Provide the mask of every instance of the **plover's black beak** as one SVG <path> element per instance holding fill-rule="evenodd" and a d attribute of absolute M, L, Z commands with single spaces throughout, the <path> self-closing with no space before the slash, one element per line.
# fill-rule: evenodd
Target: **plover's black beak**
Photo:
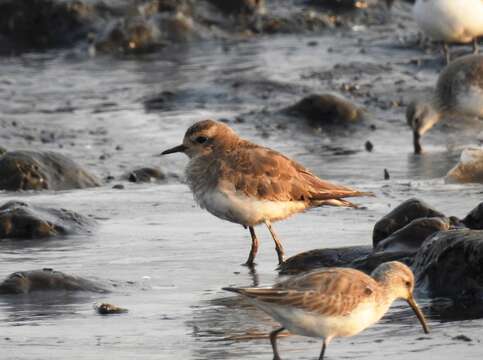
<path fill-rule="evenodd" d="M 186 148 L 186 146 L 182 144 L 167 150 L 164 151 L 160 154 L 163 155 L 170 154 L 178 152 L 185 152 Z"/>
<path fill-rule="evenodd" d="M 420 143 L 421 136 L 417 130 L 415 130 L 414 132 L 413 130 L 413 135 L 414 153 L 416 154 L 420 154 L 422 153 L 422 149 L 421 142 Z"/>

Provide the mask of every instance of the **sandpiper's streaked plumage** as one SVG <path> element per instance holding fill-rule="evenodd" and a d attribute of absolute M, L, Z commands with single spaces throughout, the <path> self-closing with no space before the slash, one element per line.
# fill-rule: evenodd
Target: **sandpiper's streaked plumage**
<path fill-rule="evenodd" d="M 446 66 L 440 74 L 437 82 L 435 91 L 429 101 L 416 101 L 411 103 L 408 107 L 406 113 L 407 122 L 413 131 L 415 153 L 421 153 L 420 137 L 438 122 L 442 118 L 444 114 L 458 114 L 483 118 L 483 55 L 468 55 L 458 59 Z"/>
<path fill-rule="evenodd" d="M 241 138 L 227 125 L 211 120 L 205 120 L 192 125 L 185 134 L 183 144 L 163 152 L 162 155 L 177 152 L 184 152 L 190 159 L 186 171 L 187 181 L 194 195 L 195 200 L 204 208 L 217 217 L 248 227 L 251 235 L 252 247 L 246 264 L 252 266 L 258 249 L 258 241 L 253 227 L 262 223 L 266 224 L 275 242 L 279 263 L 284 261 L 284 250 L 273 229 L 271 222 L 283 219 L 312 207 L 325 205 L 353 207 L 354 205 L 342 198 L 372 195 L 322 180 L 297 163 L 277 152 L 268 148 L 262 147 Z"/>
<path fill-rule="evenodd" d="M 396 299 L 405 299 L 413 309 L 422 325 L 425 333 L 430 333 L 425 318 L 415 301 L 413 296 L 414 282 L 414 276 L 411 270 L 405 265 L 396 261 L 382 263 L 371 273 L 372 277 L 354 269 L 342 268 L 327 268 L 293 277 L 270 288 L 224 288 L 224 290 L 235 292 L 244 296 L 256 306 L 281 323 L 282 327 L 271 332 L 270 337 L 275 360 L 280 360 L 277 348 L 276 339 L 279 332 L 287 330 L 295 334 L 322 339 L 323 344 L 319 359 L 323 359 L 326 347 L 333 338 L 353 336 L 380 320 Z"/>
<path fill-rule="evenodd" d="M 443 42 L 443 48 L 446 58 L 448 64 L 450 60 L 450 56 L 448 48 L 448 43 L 466 43 L 473 42 L 474 53 L 478 53 L 478 37 L 483 36 L 483 0 L 416 0 L 413 9 L 413 15 L 416 22 L 423 32 L 433 40 Z"/>

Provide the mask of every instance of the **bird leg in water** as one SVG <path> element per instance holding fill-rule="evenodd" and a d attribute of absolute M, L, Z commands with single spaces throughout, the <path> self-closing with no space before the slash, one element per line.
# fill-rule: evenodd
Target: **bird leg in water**
<path fill-rule="evenodd" d="M 252 226 L 249 226 L 249 229 L 252 241 L 251 249 L 249 255 L 249 256 L 245 264 L 245 265 L 249 267 L 253 267 L 254 265 L 254 260 L 258 251 L 259 245 L 259 241 Z"/>
<path fill-rule="evenodd" d="M 270 221 L 266 220 L 265 223 L 268 228 L 275 243 L 275 247 L 277 252 L 279 264 L 282 264 L 284 261 L 284 252 L 285 254 L 283 247 L 274 230 L 273 229 Z"/>
<path fill-rule="evenodd" d="M 472 44 L 473 52 L 474 54 L 478 54 L 479 52 L 478 37 L 475 37 L 473 40 Z"/>
<path fill-rule="evenodd" d="M 285 330 L 284 326 L 280 328 L 275 330 L 270 333 L 270 341 L 272 346 L 273 354 L 274 355 L 273 360 L 281 360 L 281 359 L 278 352 L 277 345 L 277 335 L 281 332 Z"/>
<path fill-rule="evenodd" d="M 321 351 L 319 358 L 319 360 L 323 360 L 326 348 L 326 340 L 324 339 Z"/>
<path fill-rule="evenodd" d="M 446 63 L 447 66 L 449 64 L 451 60 L 451 56 L 449 47 L 447 43 L 445 42 L 443 42 L 443 53 L 445 57 Z"/>

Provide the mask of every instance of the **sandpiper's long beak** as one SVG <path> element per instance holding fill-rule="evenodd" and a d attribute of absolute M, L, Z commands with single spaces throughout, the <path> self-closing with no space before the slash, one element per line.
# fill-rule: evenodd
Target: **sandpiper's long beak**
<path fill-rule="evenodd" d="M 428 334 L 429 332 L 429 328 L 427 324 L 426 320 L 422 312 L 419 308 L 411 294 L 411 297 L 407 299 L 408 304 L 409 304 L 415 313 L 421 323 L 422 326 L 425 333 Z"/>
<path fill-rule="evenodd" d="M 420 141 L 421 137 L 420 133 L 416 130 L 413 131 L 413 135 L 414 153 L 417 154 L 421 154 L 422 152 L 422 148 L 421 143 Z"/>
<path fill-rule="evenodd" d="M 172 148 L 166 150 L 161 153 L 161 155 L 163 155 L 170 154 L 178 152 L 184 152 L 186 150 L 186 146 L 182 144 Z"/>

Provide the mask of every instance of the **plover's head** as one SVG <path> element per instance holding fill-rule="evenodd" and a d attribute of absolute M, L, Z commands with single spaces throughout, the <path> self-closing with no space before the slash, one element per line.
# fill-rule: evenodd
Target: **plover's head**
<path fill-rule="evenodd" d="M 238 138 L 236 134 L 231 128 L 224 124 L 213 120 L 205 120 L 196 123 L 189 128 L 186 132 L 182 144 L 173 148 L 163 151 L 162 155 L 178 152 L 183 152 L 190 158 L 201 155 L 206 155 L 215 151 L 228 148 L 231 145 L 235 143 Z"/>
<path fill-rule="evenodd" d="M 431 103 L 422 101 L 412 101 L 408 106 L 406 110 L 406 117 L 408 125 L 412 128 L 413 134 L 414 152 L 418 154 L 422 152 L 422 148 L 420 142 L 420 137 L 424 134 L 436 124 L 440 120 L 441 116 L 440 112 L 437 111 Z"/>
<path fill-rule="evenodd" d="M 382 286 L 386 287 L 389 296 L 395 299 L 405 299 L 411 307 L 413 309 L 422 325 L 424 332 L 429 334 L 429 330 L 424 316 L 415 301 L 413 294 L 415 282 L 413 273 L 409 267 L 402 263 L 397 261 L 381 263 L 371 274 Z"/>

